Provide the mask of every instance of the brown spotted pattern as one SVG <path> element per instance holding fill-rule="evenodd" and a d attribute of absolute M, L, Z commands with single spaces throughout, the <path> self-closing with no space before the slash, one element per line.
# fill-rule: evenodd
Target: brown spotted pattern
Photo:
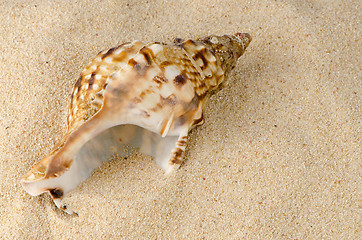
<path fill-rule="evenodd" d="M 190 128 L 203 122 L 202 111 L 208 96 L 218 87 L 230 70 L 234 67 L 236 60 L 245 50 L 251 38 L 247 35 L 239 35 L 229 36 L 211 36 L 197 40 L 187 40 L 177 39 L 174 44 L 169 45 L 157 42 L 146 45 L 138 41 L 128 42 L 116 47 L 99 53 L 84 69 L 75 83 L 71 97 L 68 119 L 68 131 L 66 135 L 53 151 L 29 172 L 25 177 L 36 178 L 43 177 L 53 155 L 62 148 L 68 136 L 84 123 L 95 115 L 105 104 L 105 95 L 109 94 L 109 107 L 119 107 L 115 111 L 131 111 L 130 117 L 141 117 L 143 125 L 159 125 L 159 133 L 163 135 L 181 128 Z M 55 171 L 48 171 L 48 177 L 53 172 L 60 172 L 71 164 L 71 160 L 61 165 L 54 165 Z M 181 159 L 181 152 L 174 152 L 174 159 Z M 109 83 L 114 86 L 108 90 Z"/>
<path fill-rule="evenodd" d="M 68 118 L 68 132 L 73 130 L 95 114 L 101 107 L 103 103 L 103 97 L 104 91 L 112 74 L 118 71 L 128 63 L 131 57 L 132 57 L 145 45 L 138 41 L 130 43 L 126 43 L 119 46 L 99 53 L 85 68 L 76 82 L 71 95 L 71 99 Z"/>
<path fill-rule="evenodd" d="M 193 40 L 186 40 L 178 39 L 172 44 L 155 43 L 147 44 L 137 41 L 125 43 L 119 46 L 99 53 L 82 71 L 73 88 L 67 122 L 68 126 L 68 131 L 62 139 L 53 149 L 48 156 L 44 158 L 27 173 L 22 180 L 23 187 L 30 193 L 35 195 L 48 190 L 58 207 L 66 209 L 65 205 L 60 204 L 60 200 L 69 190 L 69 186 L 64 186 L 65 172 L 74 170 L 77 179 L 80 175 L 77 168 L 71 168 L 74 162 L 77 151 L 90 139 L 106 129 L 113 126 L 123 124 L 130 124 L 137 125 L 163 137 L 170 137 L 176 142 L 172 149 L 167 149 L 167 172 L 174 166 L 181 165 L 187 143 L 187 134 L 192 127 L 203 123 L 203 108 L 210 95 L 219 89 L 221 85 L 235 65 L 238 58 L 243 54 L 251 39 L 250 35 L 238 33 L 231 36 L 210 36 L 203 39 Z M 52 184 L 45 186 L 44 181 L 53 181 Z M 74 179 L 66 179 L 66 183 L 72 183 Z M 59 176 L 64 178 L 59 181 Z"/>

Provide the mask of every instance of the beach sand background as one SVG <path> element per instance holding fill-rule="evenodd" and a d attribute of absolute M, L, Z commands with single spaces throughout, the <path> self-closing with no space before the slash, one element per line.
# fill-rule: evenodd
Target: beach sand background
<path fill-rule="evenodd" d="M 0 1 L 0 80 L 1 88 L 0 129 L 0 239 L 230 239 L 356 239 L 361 237 L 361 43 L 361 1 L 318 0 L 252 1 L 235 0 L 169 1 L 156 0 L 114 1 Z M 70 216 L 57 209 L 47 194 L 32 198 L 21 188 L 20 179 L 30 168 L 49 152 L 64 133 L 68 106 L 73 85 L 83 67 L 100 51 L 130 40 L 172 42 L 175 37 L 194 38 L 215 34 L 231 34 L 238 32 L 249 32 L 253 37 L 253 41 L 231 75 L 227 87 L 212 97 L 205 111 L 205 124 L 191 131 L 184 165 L 169 178 L 164 178 L 163 172 L 149 157 L 137 155 L 125 160 L 121 159 L 108 162 L 94 172 L 90 178 L 67 196 L 66 201 L 70 207 L 78 212 L 79 216 Z"/>

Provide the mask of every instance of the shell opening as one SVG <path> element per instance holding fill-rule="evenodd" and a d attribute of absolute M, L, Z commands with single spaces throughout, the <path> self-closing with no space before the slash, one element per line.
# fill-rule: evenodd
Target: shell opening
<path fill-rule="evenodd" d="M 151 155 L 155 160 L 157 164 L 167 172 L 170 166 L 169 161 L 171 157 L 173 148 L 174 149 L 179 136 L 162 136 L 138 126 L 129 124 L 119 125 L 107 129 L 102 132 L 85 143 L 76 153 L 73 157 L 73 162 L 69 169 L 59 176 L 51 178 L 41 178 L 34 181 L 22 181 L 23 186 L 26 191 L 33 196 L 38 195 L 48 190 L 54 199 L 60 198 L 76 187 L 90 176 L 92 172 L 104 162 L 110 160 L 113 156 L 126 157 L 133 155 L 137 151 L 144 154 Z"/>

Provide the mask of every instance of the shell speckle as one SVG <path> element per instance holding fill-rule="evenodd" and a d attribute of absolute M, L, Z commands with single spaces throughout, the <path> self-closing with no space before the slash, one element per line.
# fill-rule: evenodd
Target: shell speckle
<path fill-rule="evenodd" d="M 139 41 L 128 42 L 114 48 L 100 52 L 84 69 L 75 84 L 71 97 L 68 120 L 68 131 L 52 151 L 28 172 L 21 181 L 25 190 L 33 196 L 49 191 L 57 206 L 67 212 L 72 213 L 61 200 L 66 194 L 91 175 L 93 170 L 116 153 L 127 158 L 136 148 L 142 153 L 153 156 L 158 165 L 168 173 L 178 168 L 182 161 L 187 143 L 188 132 L 193 126 L 202 124 L 204 107 L 210 95 L 218 89 L 234 67 L 238 58 L 244 53 L 251 40 L 250 35 L 238 33 L 233 35 L 211 36 L 196 40 L 187 40 L 177 39 L 174 44 L 165 44 L 157 43 L 145 44 Z"/>

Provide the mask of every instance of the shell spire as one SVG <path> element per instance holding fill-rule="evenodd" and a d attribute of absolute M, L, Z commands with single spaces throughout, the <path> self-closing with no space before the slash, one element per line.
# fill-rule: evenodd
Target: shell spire
<path fill-rule="evenodd" d="M 230 36 L 229 35 L 219 36 L 210 36 L 205 38 L 200 41 L 205 44 L 211 52 L 214 52 L 216 56 L 220 60 L 223 71 L 224 70 L 225 74 L 229 74 L 233 68 L 234 68 L 239 57 L 244 54 L 245 51 L 252 39 L 249 33 L 237 33 Z"/>
<path fill-rule="evenodd" d="M 28 172 L 21 181 L 23 188 L 30 194 L 35 196 L 48 191 L 57 206 L 68 213 L 73 213 L 62 200 L 65 194 L 77 187 L 81 182 L 88 178 L 93 171 L 115 154 L 126 157 L 134 153 L 135 148 L 142 153 L 151 155 L 159 166 L 169 173 L 177 169 L 182 162 L 187 142 L 189 129 L 204 122 L 202 112 L 209 95 L 216 91 L 235 66 L 238 58 L 244 53 L 251 40 L 250 34 L 244 33 L 237 33 L 233 35 L 211 36 L 196 40 L 186 40 L 176 39 L 174 44 L 153 43 L 147 44 L 137 41 L 125 43 L 117 47 L 99 53 L 84 69 L 75 84 L 72 93 L 67 124 L 69 130 L 52 151 Z"/>

